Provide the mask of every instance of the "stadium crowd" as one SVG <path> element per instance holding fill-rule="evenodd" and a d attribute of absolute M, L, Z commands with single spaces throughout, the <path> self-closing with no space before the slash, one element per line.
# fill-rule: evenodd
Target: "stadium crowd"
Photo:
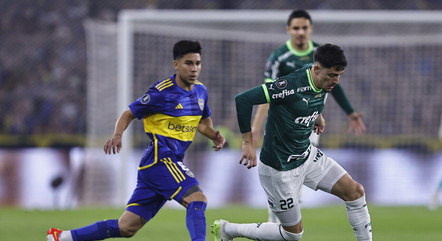
<path fill-rule="evenodd" d="M 243 1 L 199 0 L 183 1 L 133 0 L 129 1 L 109 0 L 15 0 L 15 1 L 0 1 L 0 135 L 79 134 L 84 134 L 86 130 L 86 110 L 87 64 L 83 20 L 90 18 L 97 18 L 115 21 L 119 10 L 126 8 L 196 9 L 283 9 L 294 6 L 290 0 L 264 1 Z M 422 0 L 416 1 L 408 0 L 399 2 L 379 0 L 373 1 L 353 1 L 336 0 L 327 2 L 321 1 L 309 1 L 297 4 L 295 8 L 316 9 L 410 9 L 417 10 L 442 9 L 442 2 L 434 0 Z"/>

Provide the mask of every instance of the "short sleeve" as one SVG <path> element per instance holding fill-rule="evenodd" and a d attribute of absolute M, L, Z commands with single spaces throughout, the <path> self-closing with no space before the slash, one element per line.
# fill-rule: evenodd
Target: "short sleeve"
<path fill-rule="evenodd" d="M 132 112 L 136 117 L 138 119 L 142 119 L 147 115 L 153 113 L 160 112 L 161 109 L 163 105 L 160 103 L 164 102 L 164 95 L 158 92 L 155 88 L 151 87 L 148 92 L 145 93 L 145 94 L 129 105 L 129 107 Z"/>

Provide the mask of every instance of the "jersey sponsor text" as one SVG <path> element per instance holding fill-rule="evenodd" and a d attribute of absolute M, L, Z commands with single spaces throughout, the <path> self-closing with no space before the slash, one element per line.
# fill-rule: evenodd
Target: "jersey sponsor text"
<path fill-rule="evenodd" d="M 296 92 L 292 89 L 290 90 L 284 90 L 280 93 L 274 94 L 272 94 L 272 99 L 276 99 L 280 98 L 282 99 L 290 95 L 292 95 Z"/>
<path fill-rule="evenodd" d="M 180 132 L 196 132 L 197 128 L 196 126 L 186 125 L 181 125 L 174 123 L 169 122 L 167 128 L 170 130 L 172 130 Z"/>
<path fill-rule="evenodd" d="M 315 111 L 312 115 L 304 117 L 299 117 L 295 119 L 295 123 L 300 124 L 307 125 L 305 126 L 310 126 L 311 121 L 312 122 L 315 122 L 319 115 L 319 112 L 317 111 Z"/>

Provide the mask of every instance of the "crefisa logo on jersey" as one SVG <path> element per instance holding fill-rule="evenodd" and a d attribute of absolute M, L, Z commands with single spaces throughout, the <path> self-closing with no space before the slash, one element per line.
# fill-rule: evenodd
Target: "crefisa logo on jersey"
<path fill-rule="evenodd" d="M 319 112 L 317 111 L 315 111 L 312 115 L 304 117 L 299 117 L 295 119 L 295 123 L 300 124 L 306 125 L 307 127 L 309 126 L 311 122 L 315 122 L 319 115 Z"/>
<path fill-rule="evenodd" d="M 149 94 L 145 94 L 141 99 L 141 103 L 143 104 L 147 104 L 150 100 L 150 95 Z"/>
<path fill-rule="evenodd" d="M 276 80 L 275 84 L 279 89 L 283 89 L 287 87 L 287 83 L 288 83 L 286 79 L 279 79 L 277 80 Z"/>
<path fill-rule="evenodd" d="M 289 90 L 284 89 L 281 93 L 273 94 L 272 95 L 272 99 L 282 98 L 280 99 L 282 99 L 288 96 L 295 94 L 295 91 L 293 89 Z"/>
<path fill-rule="evenodd" d="M 204 99 L 199 99 L 198 101 L 199 107 L 201 110 L 202 112 L 204 109 Z"/>

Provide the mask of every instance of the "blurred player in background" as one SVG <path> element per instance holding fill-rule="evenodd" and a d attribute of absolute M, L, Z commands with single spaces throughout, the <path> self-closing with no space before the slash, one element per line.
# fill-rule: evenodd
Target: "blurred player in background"
<path fill-rule="evenodd" d="M 439 197 L 440 193 L 442 190 L 442 174 L 439 174 L 440 178 L 439 177 L 439 181 L 431 196 L 430 201 L 428 204 L 428 208 L 431 210 L 435 210 L 438 208 L 439 204 Z M 442 140 L 442 114 L 440 122 L 441 121 L 438 133 L 439 139 L 441 142 Z"/>
<path fill-rule="evenodd" d="M 439 182 L 432 195 L 431 196 L 430 203 L 429 201 L 428 208 L 431 210 L 436 210 L 438 208 L 439 204 L 439 195 L 442 190 L 442 176 L 439 180 Z"/>
<path fill-rule="evenodd" d="M 307 11 L 303 10 L 295 10 L 288 16 L 286 31 L 290 35 L 290 39 L 288 40 L 271 54 L 266 64 L 265 77 L 265 82 L 272 82 L 279 77 L 287 75 L 298 69 L 313 64 L 313 54 L 315 49 L 320 45 L 310 40 L 313 29 L 313 25 L 311 17 Z M 356 135 L 360 135 L 367 130 L 362 120 L 362 114 L 354 111 L 342 87 L 338 84 L 331 92 L 336 101 L 348 116 L 349 124 L 349 132 L 353 130 Z M 258 148 L 260 144 L 261 129 L 268 114 L 269 104 L 263 104 L 258 106 L 252 125 L 253 141 L 255 147 Z M 313 146 L 318 146 L 319 142 L 319 134 L 312 132 L 309 138 Z M 279 222 L 274 215 L 269 210 L 269 221 L 274 222 Z M 302 192 L 299 193 L 302 197 Z"/>
<path fill-rule="evenodd" d="M 238 237 L 244 237 L 255 240 L 300 240 L 304 230 L 302 225 L 300 207 L 298 200 L 299 194 L 303 184 L 314 190 L 320 189 L 325 192 L 330 193 L 342 199 L 345 203 L 349 220 L 358 241 L 367 240 L 372 240 L 370 216 L 368 210 L 363 186 L 355 181 L 338 163 L 314 146 L 310 144 L 309 137 L 312 131 L 318 134 L 324 132 L 325 122 L 321 114 L 325 104 L 327 93 L 332 91 L 337 85 L 347 65 L 347 61 L 343 51 L 336 45 L 327 44 L 317 48 L 314 54 L 314 65 L 302 68 L 288 75 L 279 78 L 274 82 L 269 82 L 242 93 L 236 96 L 237 117 L 243 140 L 241 163 L 250 168 L 257 165 L 256 154 L 253 142 L 253 135 L 251 131 L 251 120 L 253 105 L 269 103 L 269 114 L 266 126 L 266 133 L 260 155 L 260 164 L 258 168 L 260 182 L 266 194 L 270 208 L 279 219 L 280 223 L 267 222 L 263 223 L 239 224 L 233 223 L 223 220 L 216 220 L 212 226 L 216 240 L 228 241 Z"/>
<path fill-rule="evenodd" d="M 313 31 L 313 25 L 312 20 L 308 12 L 304 10 L 294 10 L 289 16 L 287 23 L 287 32 L 291 37 L 286 43 L 282 45 L 271 54 L 266 64 L 265 77 L 265 82 L 272 82 L 279 77 L 287 75 L 298 69 L 313 63 L 313 56 L 314 50 L 320 45 L 310 40 L 310 37 Z M 342 87 L 338 84 L 331 93 L 340 106 L 348 116 L 349 122 L 349 131 L 353 130 L 356 135 L 360 135 L 367 130 L 362 120 L 362 114 L 354 111 Z M 259 146 L 260 133 L 265 121 L 269 107 L 268 103 L 258 106 L 253 122 L 252 127 L 253 139 L 255 147 Z M 319 135 L 312 133 L 310 137 L 311 143 L 317 147 L 319 140 Z"/>
<path fill-rule="evenodd" d="M 205 241 L 206 231 L 206 225 L 205 212 L 207 200 L 192 172 L 182 163 L 186 150 L 191 143 L 197 130 L 214 142 L 213 148 L 217 151 L 221 150 L 225 142 L 224 138 L 213 128 L 206 87 L 197 79 L 201 70 L 201 47 L 199 42 L 183 40 L 176 43 L 173 48 L 174 66 L 176 74 L 151 86 L 147 93 L 129 105 L 129 109 L 122 113 L 117 122 L 113 136 L 104 146 L 105 154 L 118 153 L 122 147 L 122 134 L 134 118 L 143 119 L 145 132 L 152 141 L 146 150 L 139 165 L 137 185 L 127 205 L 126 210 L 119 219 L 100 221 L 88 226 L 68 231 L 64 231 L 53 228 L 48 231 L 47 240 L 66 241 L 74 241 L 99 240 L 116 237 L 131 237 L 151 219 L 168 200 L 174 200 L 187 208 L 186 223 L 192 241 Z"/>

